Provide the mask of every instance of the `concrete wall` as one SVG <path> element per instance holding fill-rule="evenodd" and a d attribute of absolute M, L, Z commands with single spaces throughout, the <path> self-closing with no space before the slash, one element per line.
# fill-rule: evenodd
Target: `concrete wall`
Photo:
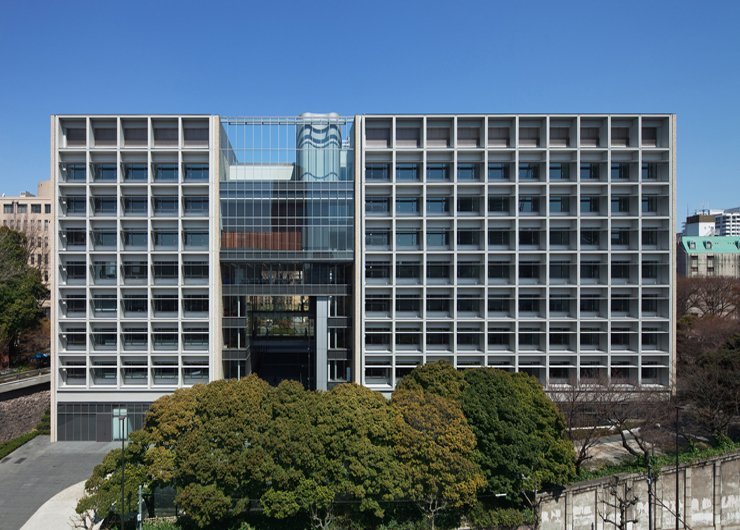
<path fill-rule="evenodd" d="M 697 530 L 706 528 L 732 530 L 740 528 L 740 452 L 693 465 L 679 467 L 679 508 L 682 520 L 681 529 Z M 609 530 L 616 527 L 603 519 L 616 520 L 614 495 L 609 487 L 611 476 L 600 479 L 576 484 L 562 490 L 542 494 L 540 530 Z M 655 530 L 675 528 L 676 488 L 675 467 L 669 466 L 663 469 L 655 484 L 654 514 Z M 625 493 L 629 488 L 639 501 L 628 512 L 627 519 L 637 519 L 637 523 L 628 523 L 627 530 L 649 530 L 649 511 L 646 475 L 620 474 L 619 495 L 626 499 Z"/>

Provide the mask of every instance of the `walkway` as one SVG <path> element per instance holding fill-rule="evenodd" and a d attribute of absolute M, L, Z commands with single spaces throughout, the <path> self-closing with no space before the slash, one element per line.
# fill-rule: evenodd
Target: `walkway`
<path fill-rule="evenodd" d="M 0 530 L 19 530 L 48 500 L 69 487 L 84 481 L 91 476 L 93 469 L 111 449 L 120 447 L 120 442 L 103 443 L 89 442 L 63 442 L 51 443 L 48 436 L 38 436 L 0 461 Z"/>

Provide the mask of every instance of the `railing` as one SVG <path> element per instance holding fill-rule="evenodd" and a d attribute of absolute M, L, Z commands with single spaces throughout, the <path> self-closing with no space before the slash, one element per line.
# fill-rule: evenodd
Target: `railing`
<path fill-rule="evenodd" d="M 11 382 L 43 375 L 50 373 L 51 369 L 47 367 L 45 368 L 34 370 L 19 372 L 14 373 L 0 376 L 0 384 Z"/>

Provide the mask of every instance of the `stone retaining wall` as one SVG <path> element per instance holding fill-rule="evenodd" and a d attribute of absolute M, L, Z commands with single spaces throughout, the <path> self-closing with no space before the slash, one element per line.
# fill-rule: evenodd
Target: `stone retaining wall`
<path fill-rule="evenodd" d="M 7 441 L 28 432 L 36 426 L 50 405 L 50 390 L 44 390 L 31 393 L 22 394 L 11 398 L 0 401 L 0 443 Z"/>

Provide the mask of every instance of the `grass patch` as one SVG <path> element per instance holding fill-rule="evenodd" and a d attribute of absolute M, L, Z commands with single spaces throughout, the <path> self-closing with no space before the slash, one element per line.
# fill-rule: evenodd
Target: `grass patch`
<path fill-rule="evenodd" d="M 641 460 L 633 457 L 621 464 L 605 466 L 592 470 L 582 470 L 573 482 L 579 482 L 624 473 L 644 473 L 648 470 Z M 697 462 L 704 461 L 710 458 L 736 452 L 740 450 L 740 443 L 734 442 L 729 442 L 720 446 L 701 449 L 694 448 L 679 454 L 679 464 L 692 464 Z M 649 462 L 652 466 L 654 475 L 658 476 L 662 467 L 675 465 L 675 453 L 651 457 Z"/>

